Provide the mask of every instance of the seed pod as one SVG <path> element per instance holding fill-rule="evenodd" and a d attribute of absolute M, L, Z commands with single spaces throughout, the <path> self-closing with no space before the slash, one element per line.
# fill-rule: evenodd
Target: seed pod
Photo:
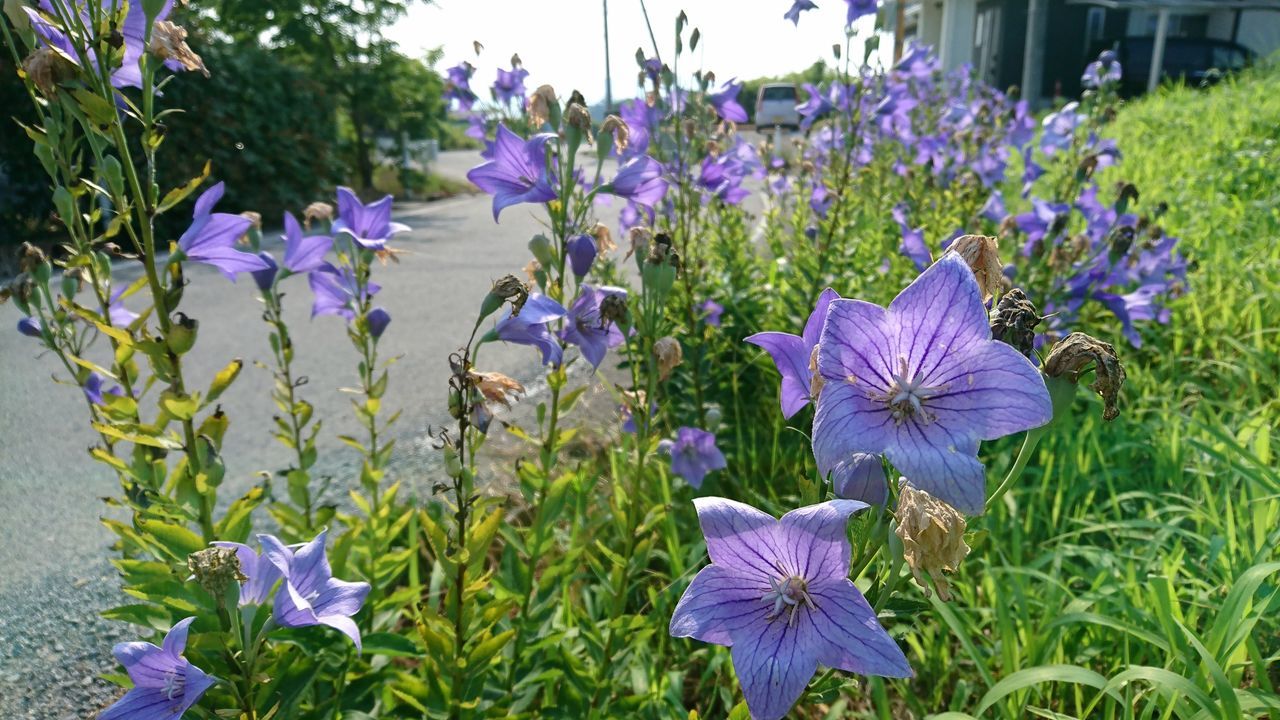
<path fill-rule="evenodd" d="M 247 582 L 248 578 L 244 574 L 234 548 L 222 547 L 210 547 L 190 554 L 187 559 L 187 566 L 198 584 L 215 598 L 222 598 L 223 594 L 235 583 Z"/>

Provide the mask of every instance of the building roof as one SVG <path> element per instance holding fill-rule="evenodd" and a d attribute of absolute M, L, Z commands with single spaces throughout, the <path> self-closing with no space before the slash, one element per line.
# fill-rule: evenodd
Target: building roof
<path fill-rule="evenodd" d="M 1280 11 L 1280 0 L 1067 0 L 1068 4 L 1099 6 L 1112 9 L 1123 9 L 1166 10 L 1177 11 L 1236 10 L 1255 9 Z"/>

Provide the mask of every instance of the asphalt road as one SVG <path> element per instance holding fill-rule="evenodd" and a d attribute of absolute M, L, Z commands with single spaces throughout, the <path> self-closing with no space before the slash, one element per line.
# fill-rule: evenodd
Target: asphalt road
<path fill-rule="evenodd" d="M 66 375 L 54 357 L 41 357 L 38 344 L 13 330 L 20 315 L 11 302 L 0 309 L 0 549 L 0 718 L 56 718 L 89 716 L 107 686 L 94 676 L 111 668 L 110 646 L 129 628 L 97 618 L 97 611 L 125 601 L 108 560 L 111 535 L 97 520 L 112 512 L 100 499 L 119 493 L 114 476 L 86 454 L 96 437 L 87 424 L 85 403 L 77 387 L 50 382 Z M 413 228 L 392 243 L 403 252 L 400 263 L 376 268 L 375 279 L 383 288 L 377 299 L 394 318 L 380 345 L 383 357 L 402 356 L 392 370 L 386 407 L 404 409 L 394 432 L 400 445 L 393 465 L 418 470 L 404 475 L 420 493 L 430 488 L 427 429 L 447 420 L 447 356 L 464 342 L 491 281 L 509 272 L 519 275 L 529 256 L 525 243 L 541 228 L 531 205 L 506 209 L 500 225 L 494 223 L 488 195 L 479 194 L 397 208 L 396 218 Z M 235 286 L 211 269 L 194 266 L 181 309 L 200 321 L 199 352 L 189 355 L 188 383 L 199 388 L 231 358 L 242 357 L 247 366 L 221 401 L 232 417 L 223 452 L 228 468 L 221 499 L 227 502 L 259 480 L 258 473 L 287 466 L 290 454 L 271 437 L 270 372 L 253 366 L 253 361 L 271 362 L 266 329 L 252 281 L 244 277 Z M 337 389 L 356 384 L 356 360 L 339 317 L 309 318 L 310 294 L 304 277 L 287 280 L 286 312 L 298 351 L 296 368 L 311 380 L 301 392 L 324 421 L 319 470 L 345 480 L 357 454 L 333 438 L 340 434 L 361 435 L 346 395 Z M 539 375 L 533 349 L 495 344 L 483 350 L 482 369 L 500 371 L 527 382 Z M 442 153 L 436 169 L 457 178 L 481 160 L 475 152 Z M 117 272 L 126 283 L 136 277 L 137 267 L 120 265 Z"/>

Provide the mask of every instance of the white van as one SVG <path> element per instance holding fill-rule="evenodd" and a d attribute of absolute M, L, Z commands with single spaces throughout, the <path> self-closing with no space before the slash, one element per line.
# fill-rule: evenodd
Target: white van
<path fill-rule="evenodd" d="M 796 109 L 797 101 L 797 86 L 791 83 L 764 84 L 759 90 L 756 103 L 755 122 L 757 127 L 762 130 L 776 126 L 782 126 L 798 130 L 801 119 Z"/>

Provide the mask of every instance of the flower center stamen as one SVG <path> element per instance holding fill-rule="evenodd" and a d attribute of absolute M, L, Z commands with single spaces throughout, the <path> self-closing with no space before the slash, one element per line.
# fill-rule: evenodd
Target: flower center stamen
<path fill-rule="evenodd" d="M 185 678 L 174 671 L 165 672 L 165 683 L 162 689 L 167 700 L 172 700 L 177 696 L 182 695 L 185 689 Z"/>
<path fill-rule="evenodd" d="M 807 589 L 807 585 L 804 579 L 798 576 L 790 576 L 783 579 L 770 579 L 770 590 L 762 596 L 762 602 L 772 604 L 773 608 L 767 618 L 771 621 L 787 615 L 787 623 L 790 628 L 795 625 L 797 613 L 801 606 L 806 606 L 815 611 L 817 607 Z"/>
<path fill-rule="evenodd" d="M 928 386 L 923 384 L 924 377 L 913 376 L 910 372 L 906 356 L 900 356 L 900 373 L 891 374 L 892 384 L 883 395 L 873 396 L 873 399 L 884 402 L 889 408 L 896 423 L 900 424 L 911 417 L 918 417 L 922 423 L 931 422 L 935 417 L 925 409 L 924 403 L 930 398 L 946 390 L 946 385 Z"/>

